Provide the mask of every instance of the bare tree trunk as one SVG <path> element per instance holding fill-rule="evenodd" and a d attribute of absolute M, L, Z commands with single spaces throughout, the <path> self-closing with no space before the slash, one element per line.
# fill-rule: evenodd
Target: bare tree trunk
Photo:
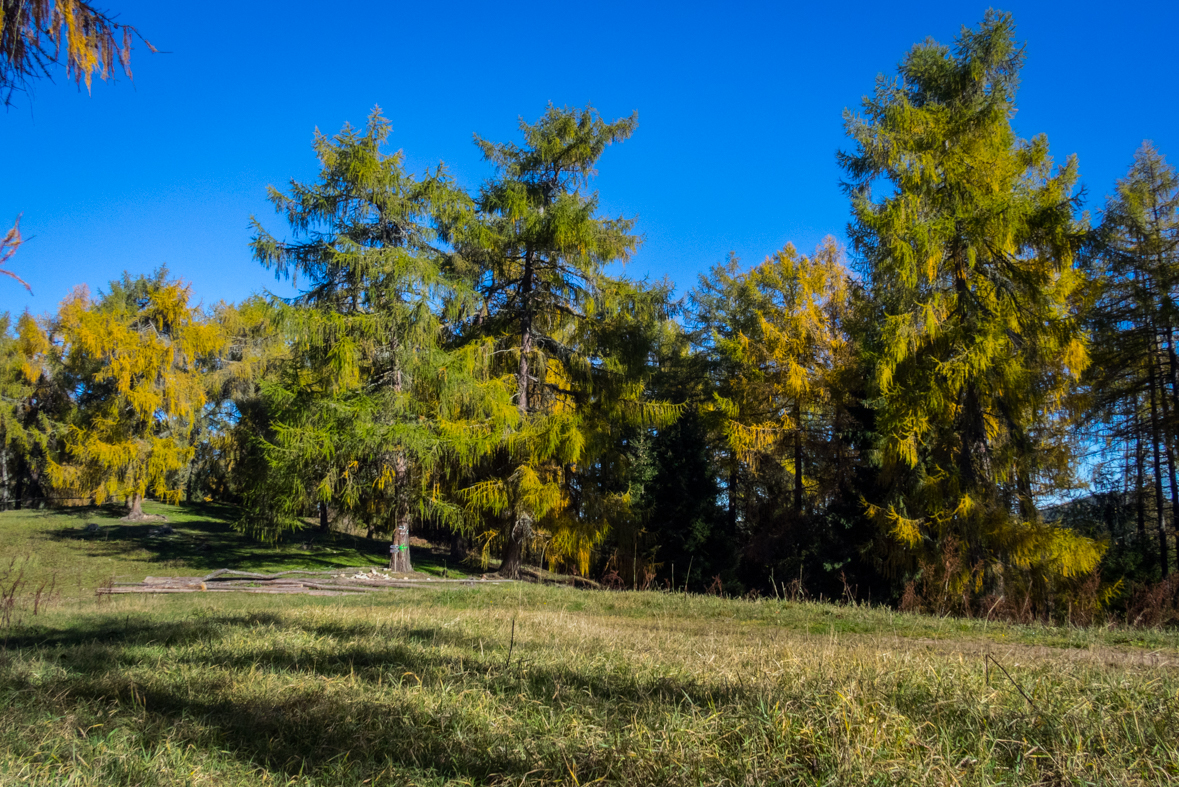
<path fill-rule="evenodd" d="M 794 444 L 794 488 L 793 493 L 795 514 L 800 519 L 803 514 L 803 477 L 802 460 L 803 456 L 802 441 L 801 404 L 796 400 L 794 410 L 795 427 Z"/>
<path fill-rule="evenodd" d="M 396 502 L 397 520 L 389 566 L 392 571 L 399 573 L 409 573 L 413 571 L 410 558 L 409 538 L 410 522 L 410 508 L 406 491 L 408 475 L 407 461 L 403 452 L 399 452 L 394 459 L 395 476 L 397 488 L 396 495 Z"/>
<path fill-rule="evenodd" d="M 129 499 L 129 511 L 125 519 L 131 521 L 142 520 L 145 516 L 142 507 L 143 496 L 137 492 L 133 492 Z"/>
<path fill-rule="evenodd" d="M 1144 468 L 1146 459 L 1143 444 L 1142 425 L 1137 410 L 1137 400 L 1135 406 L 1135 428 L 1136 446 L 1135 450 L 1137 482 L 1135 498 L 1137 527 L 1140 549 L 1147 551 L 1148 545 L 1145 518 L 1145 499 L 1146 493 L 1145 489 Z"/>
<path fill-rule="evenodd" d="M 319 516 L 319 532 L 322 534 L 326 534 L 330 531 L 329 518 L 329 513 L 327 503 L 321 501 L 318 506 Z"/>
<path fill-rule="evenodd" d="M 1154 373 L 1154 365 L 1152 356 L 1150 382 L 1151 430 L 1153 453 L 1153 462 L 1156 508 L 1156 525 L 1159 541 L 1159 563 L 1162 577 L 1167 578 L 1169 570 L 1169 560 L 1165 526 L 1163 486 L 1162 482 L 1160 448 L 1160 430 L 1157 401 L 1157 379 Z"/>
<path fill-rule="evenodd" d="M 0 442 L 0 511 L 7 511 L 9 506 L 9 490 L 8 453 L 7 446 Z"/>
<path fill-rule="evenodd" d="M 1167 388 L 1167 382 L 1160 372 L 1159 386 L 1162 415 L 1162 428 L 1171 496 L 1170 520 L 1173 530 L 1176 520 L 1176 514 L 1179 510 L 1179 478 L 1177 478 L 1175 449 L 1172 434 L 1172 413 Z M 1156 347 L 1155 358 L 1161 355 L 1162 347 Z M 1159 364 L 1161 373 L 1162 360 Z"/>

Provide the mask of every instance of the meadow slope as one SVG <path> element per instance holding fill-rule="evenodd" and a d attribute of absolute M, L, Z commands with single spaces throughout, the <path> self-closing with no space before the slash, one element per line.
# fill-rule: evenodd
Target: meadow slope
<path fill-rule="evenodd" d="M 321 785 L 566 784 L 760 785 L 765 784 L 1165 784 L 1179 781 L 1179 632 L 1023 626 L 932 618 L 873 608 L 763 599 L 752 601 L 648 592 L 610 592 L 530 585 L 398 591 L 361 597 L 203 595 L 96 598 L 86 584 L 127 566 L 159 575 L 205 568 L 128 537 L 122 551 L 88 546 L 61 533 L 79 523 L 60 514 L 0 515 L 0 533 L 8 544 L 49 544 L 38 569 L 70 574 L 75 590 L 33 615 L 26 602 L 0 633 L 0 784 L 150 785 L 315 784 Z M 240 560 L 271 568 L 297 558 L 297 552 L 269 552 L 242 539 Z"/>

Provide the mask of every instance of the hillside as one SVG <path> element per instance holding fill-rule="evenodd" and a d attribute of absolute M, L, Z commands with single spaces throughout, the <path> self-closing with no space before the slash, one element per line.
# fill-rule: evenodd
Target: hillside
<path fill-rule="evenodd" d="M 650 592 L 608 592 L 522 584 L 511 586 L 397 591 L 363 598 L 283 596 L 62 597 L 34 616 L 28 608 L 0 631 L 0 784 L 151 785 L 316 784 L 320 785 L 567 784 L 1161 784 L 1179 779 L 1179 632 L 1020 626 L 899 614 L 885 609 L 763 599 L 754 601 Z M 95 513 L 11 512 L 0 519 L 4 541 L 20 545 L 41 578 L 54 571 L 81 589 L 116 572 L 132 577 L 229 565 L 259 569 L 337 564 L 372 555 L 342 538 L 319 551 L 258 546 L 225 530 L 226 511 L 167 511 L 180 537 L 164 546 L 108 520 L 99 539 L 76 535 Z"/>

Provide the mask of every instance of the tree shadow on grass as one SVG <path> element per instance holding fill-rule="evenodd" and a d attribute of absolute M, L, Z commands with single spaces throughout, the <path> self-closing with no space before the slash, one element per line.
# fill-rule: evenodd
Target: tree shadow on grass
<path fill-rule="evenodd" d="M 362 777 L 393 766 L 437 778 L 521 780 L 527 773 L 561 780 L 573 762 L 580 779 L 608 776 L 620 756 L 585 739 L 531 734 L 523 715 L 591 715 L 599 725 L 603 719 L 646 719 L 655 727 L 657 715 L 755 702 L 742 686 L 708 686 L 686 678 L 640 678 L 620 672 L 598 672 L 569 663 L 542 667 L 529 663 L 529 649 L 518 641 L 512 666 L 505 665 L 505 643 L 491 643 L 439 625 L 310 624 L 279 615 L 257 614 L 146 622 L 111 615 L 67 630 L 43 631 L 10 638 L 0 665 L 0 694 L 14 699 L 12 714 L 76 715 L 79 725 L 115 708 L 120 725 L 144 734 L 144 729 L 170 730 L 170 744 L 231 753 L 240 760 L 288 775 L 328 773 L 345 757 Z M 9 668 L 27 654 L 54 661 L 60 668 L 52 679 L 32 683 L 24 670 Z M 162 661 L 169 669 L 143 676 L 142 645 L 172 649 Z M 275 644 L 273 633 L 298 629 L 320 644 L 316 650 Z M 271 683 L 248 679 L 259 674 L 290 680 L 280 691 Z M 243 639 L 256 626 L 269 629 Z"/>
<path fill-rule="evenodd" d="M 45 534 L 51 539 L 82 544 L 90 557 L 103 558 L 116 557 L 161 564 L 175 572 L 177 566 L 204 574 L 222 568 L 245 571 L 297 568 L 315 570 L 382 565 L 387 559 L 380 542 L 345 534 L 321 536 L 310 529 L 292 533 L 276 545 L 262 543 L 233 528 L 232 523 L 239 514 L 233 507 L 214 504 L 189 504 L 168 522 L 135 523 L 120 521 L 122 509 L 92 508 L 68 513 L 78 524 L 49 531 Z M 90 532 L 84 528 L 89 521 L 98 524 L 98 530 Z M 171 529 L 170 533 L 160 532 L 165 523 Z"/>

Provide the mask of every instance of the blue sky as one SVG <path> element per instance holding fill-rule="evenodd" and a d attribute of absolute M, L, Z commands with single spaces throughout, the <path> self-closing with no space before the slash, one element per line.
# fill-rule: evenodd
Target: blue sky
<path fill-rule="evenodd" d="M 0 180 L 0 224 L 21 215 L 27 243 L 8 264 L 34 287 L 35 296 L 0 280 L 0 310 L 48 312 L 78 283 L 97 289 L 123 271 L 146 272 L 165 263 L 207 304 L 264 290 L 288 291 L 250 258 L 248 219 L 254 213 L 279 236 L 285 228 L 265 200 L 266 186 L 315 177 L 312 131 L 336 132 L 346 121 L 359 125 L 378 103 L 394 125 L 391 147 L 403 149 L 413 170 L 444 161 L 461 184 L 475 189 L 490 173 L 471 142 L 473 132 L 497 141 L 516 139 L 517 118 L 535 120 L 547 105 L 596 106 L 607 119 L 639 111 L 639 128 L 632 140 L 606 151 L 596 183 L 606 212 L 637 217 L 645 242 L 626 270 L 632 276 L 669 277 L 684 291 L 730 251 L 753 263 L 790 241 L 808 251 L 826 234 L 844 235 L 848 214 L 834 152 L 845 144 L 841 114 L 872 90 L 876 74 L 891 74 L 909 46 L 928 37 L 949 43 L 964 25 L 977 25 L 988 6 L 961 2 L 867 3 L 568 3 L 208 2 L 195 4 L 110 0 L 109 10 L 168 53 L 133 52 L 134 81 L 97 82 L 90 96 L 59 73 L 55 82 L 41 81 L 0 118 L 0 144 L 7 153 Z M 1145 138 L 1179 163 L 1173 34 L 1179 26 L 1179 5 L 1171 3 L 1007 2 L 1028 52 L 1015 126 L 1023 137 L 1045 132 L 1056 160 L 1077 153 L 1089 210 L 1097 212 Z"/>

